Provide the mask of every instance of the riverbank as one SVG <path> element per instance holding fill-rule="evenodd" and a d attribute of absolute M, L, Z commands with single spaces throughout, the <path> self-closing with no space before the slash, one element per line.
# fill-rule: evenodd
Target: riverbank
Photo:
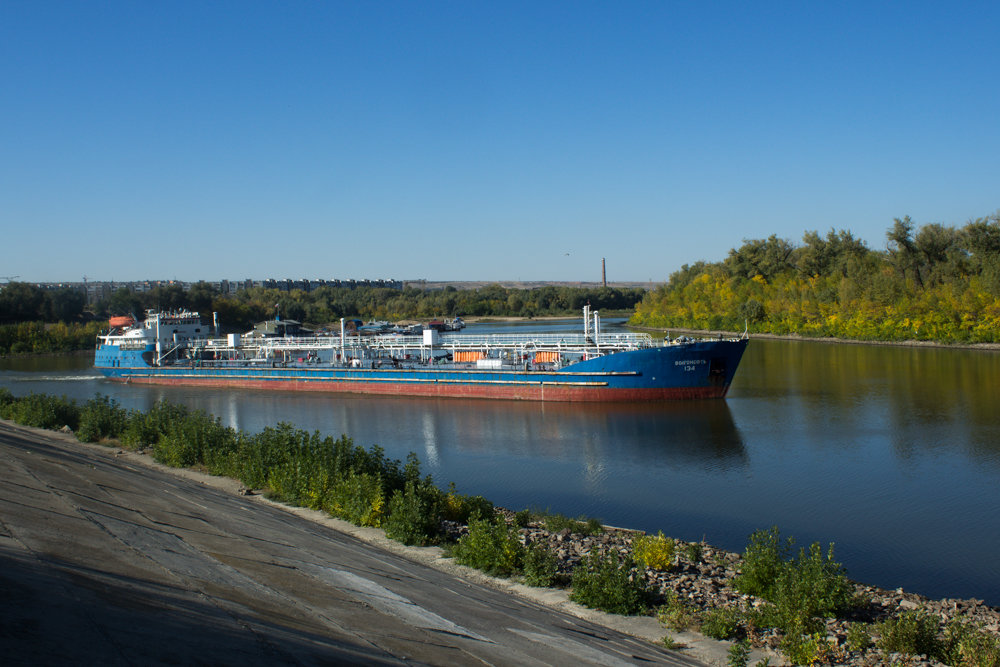
<path fill-rule="evenodd" d="M 739 592 L 733 584 L 745 565 L 743 556 L 705 544 L 675 540 L 673 565 L 666 569 L 644 568 L 644 575 L 662 603 L 658 614 L 667 624 L 667 636 L 680 644 L 709 616 L 725 609 L 735 619 L 733 635 L 744 637 L 757 649 L 774 656 L 781 656 L 782 634 L 774 628 L 753 627 L 752 613 L 769 605 L 764 599 Z M 933 620 L 934 630 L 943 636 L 958 622 L 978 628 L 995 642 L 995 662 L 973 663 L 968 664 L 1000 664 L 1000 608 L 987 605 L 980 599 L 933 599 L 901 589 L 889 590 L 850 581 L 857 604 L 841 617 L 825 620 L 825 630 L 813 636 L 815 664 L 866 666 L 886 664 L 891 658 L 876 645 L 886 637 L 879 635 L 879 627 L 886 628 L 897 619 L 923 615 Z M 534 522 L 519 531 L 523 542 L 547 544 L 557 556 L 561 575 L 569 576 L 592 550 L 611 551 L 631 555 L 636 538 L 645 534 L 640 531 L 609 527 L 598 535 L 585 535 L 566 529 L 556 532 L 545 530 L 543 522 Z M 946 664 L 924 656 L 893 657 L 892 664 L 919 665 Z M 511 519 L 514 512 L 504 511 Z"/>
<path fill-rule="evenodd" d="M 987 351 L 1000 351 L 1000 343 L 946 343 L 934 341 L 911 340 L 905 341 L 887 341 L 844 339 L 828 337 L 812 337 L 793 334 L 747 333 L 750 338 L 790 341 L 861 345 L 905 347 L 960 349 Z M 741 336 L 745 332 L 738 332 L 718 330 L 702 330 L 679 328 L 657 328 L 627 325 L 631 328 L 641 331 L 658 333 L 670 338 L 675 338 L 675 334 L 708 337 L 730 337 Z"/>
<path fill-rule="evenodd" d="M 701 542 L 670 541 L 670 562 L 640 568 L 641 578 L 651 588 L 651 603 L 664 625 L 658 625 L 653 617 L 620 618 L 571 604 L 566 584 L 591 552 L 617 554 L 634 559 L 640 531 L 605 526 L 595 534 L 590 523 L 560 522 L 563 527 L 551 530 L 548 517 L 497 509 L 497 514 L 508 521 L 522 545 L 544 545 L 554 555 L 560 588 L 533 589 L 523 586 L 519 578 L 495 579 L 477 572 L 472 578 L 502 587 L 584 617 L 653 641 L 667 637 L 669 645 L 682 645 L 718 655 L 721 644 L 705 635 L 747 639 L 764 655 L 777 659 L 777 649 L 785 649 L 781 632 L 758 624 L 759 612 L 770 608 L 769 601 L 737 591 L 735 581 L 748 565 L 741 555 Z M 958 621 L 975 630 L 995 646 L 1000 648 L 1000 610 L 975 599 L 933 599 L 901 590 L 892 591 L 851 582 L 853 603 L 836 618 L 823 621 L 821 632 L 809 634 L 810 649 L 817 664 L 862 665 L 885 664 L 890 658 L 881 646 L 890 627 L 902 619 L 925 618 L 933 625 L 934 640 L 942 644 Z M 136 451 L 121 449 L 115 441 L 107 441 L 100 447 L 121 457 L 182 476 L 222 486 L 239 495 L 263 499 L 263 489 L 242 488 L 239 482 L 190 469 L 168 468 L 152 460 L 148 446 Z M 352 527 L 315 510 L 297 508 L 290 510 L 337 523 L 342 531 L 380 543 L 392 543 L 381 529 Z M 395 543 L 397 548 L 413 555 L 434 553 L 433 561 L 454 571 L 465 572 L 436 547 L 416 549 Z M 442 522 L 448 545 L 469 533 L 469 524 Z M 928 659 L 909 657 L 894 664 L 927 665 L 940 664 Z M 724 618 L 731 628 L 720 631 L 717 621 L 709 631 L 709 619 Z M 63 435 L 53 434 L 67 442 L 74 442 L 68 429 Z"/>

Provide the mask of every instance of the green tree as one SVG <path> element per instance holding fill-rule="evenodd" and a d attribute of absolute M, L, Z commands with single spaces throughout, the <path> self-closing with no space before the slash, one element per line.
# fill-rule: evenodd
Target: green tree
<path fill-rule="evenodd" d="M 11 323 L 34 321 L 41 321 L 46 319 L 46 301 L 45 292 L 36 286 L 21 282 L 12 282 L 0 288 L 0 322 Z"/>
<path fill-rule="evenodd" d="M 176 283 L 168 285 L 158 285 L 148 292 L 143 300 L 149 308 L 154 308 L 161 311 L 176 310 L 187 308 L 188 304 L 188 296 L 181 285 Z"/>
<path fill-rule="evenodd" d="M 141 318 L 144 310 L 144 304 L 142 299 L 128 288 L 123 286 L 114 292 L 108 303 L 108 309 L 111 315 L 120 315 L 118 316 L 133 314 Z"/>
<path fill-rule="evenodd" d="M 757 239 L 749 240 L 745 239 L 742 246 L 738 249 L 731 250 L 724 263 L 730 275 L 749 278 L 759 275 L 768 280 L 791 268 L 790 259 L 794 248 L 790 242 L 772 235 L 765 240 Z"/>
<path fill-rule="evenodd" d="M 86 296 L 82 290 L 74 288 L 65 287 L 52 291 L 47 294 L 48 305 L 47 310 L 47 321 L 54 321 L 69 322 L 79 319 L 83 313 L 86 305 Z"/>
<path fill-rule="evenodd" d="M 213 302 L 218 295 L 218 290 L 215 286 L 203 281 L 200 281 L 192 285 L 188 291 L 186 299 L 188 307 L 192 310 L 198 312 L 202 315 L 206 315 L 212 311 Z"/>
<path fill-rule="evenodd" d="M 804 246 L 796 250 L 794 261 L 799 272 L 807 276 L 822 276 L 837 273 L 844 277 L 848 275 L 851 264 L 867 256 L 870 252 L 863 240 L 855 238 L 850 231 L 842 230 L 836 231 L 831 229 L 825 238 L 820 237 L 817 231 L 807 231 L 803 238 Z"/>
<path fill-rule="evenodd" d="M 992 295 L 1000 295 L 1000 212 L 968 223 L 962 230 L 962 247 L 968 258 L 968 265 L 970 273 L 979 276 Z"/>
<path fill-rule="evenodd" d="M 893 226 L 887 231 L 888 249 L 891 262 L 904 280 L 908 277 L 912 278 L 922 287 L 923 285 L 919 270 L 920 265 L 918 248 L 913 238 L 914 224 L 908 215 L 901 219 L 895 217 Z"/>
<path fill-rule="evenodd" d="M 922 226 L 913 239 L 917 255 L 918 266 L 923 282 L 941 283 L 947 280 L 958 278 L 966 273 L 966 255 L 962 246 L 962 237 L 960 232 L 954 228 L 935 223 Z"/>

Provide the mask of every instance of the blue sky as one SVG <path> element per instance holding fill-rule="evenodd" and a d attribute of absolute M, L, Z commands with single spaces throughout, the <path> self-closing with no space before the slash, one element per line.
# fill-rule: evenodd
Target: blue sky
<path fill-rule="evenodd" d="M 848 229 L 880 250 L 894 216 L 958 226 L 1000 210 L 1000 8 L 997 2 L 197 2 L 60 2 L 5 0 L 0 9 L 0 275 L 31 281 L 258 278 L 381 278 L 445 280 L 600 280 L 601 257 L 607 258 L 609 280 L 663 280 L 685 263 L 720 260 L 744 239 L 777 235 L 798 243 L 806 230 Z"/>

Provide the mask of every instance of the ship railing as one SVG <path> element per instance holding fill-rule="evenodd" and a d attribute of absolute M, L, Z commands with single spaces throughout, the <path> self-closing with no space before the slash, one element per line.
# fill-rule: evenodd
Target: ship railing
<path fill-rule="evenodd" d="M 643 349 L 655 346 L 651 335 L 642 333 L 609 333 L 596 336 L 586 336 L 582 334 L 541 334 L 529 336 L 514 334 L 459 334 L 442 336 L 432 345 L 428 345 L 422 336 L 392 335 L 380 335 L 360 337 L 349 336 L 342 343 L 339 336 L 323 337 L 290 337 L 254 339 L 242 338 L 238 346 L 245 351 L 257 350 L 290 351 L 329 350 L 343 347 L 348 350 L 371 349 L 394 350 L 426 350 L 432 348 L 440 350 L 505 350 L 532 351 L 536 350 L 591 351 L 597 350 L 607 353 L 618 351 Z M 218 351 L 232 349 L 227 339 L 204 340 L 203 350 Z"/>
<path fill-rule="evenodd" d="M 260 347 L 266 347 L 274 349 L 327 349 L 334 345 L 339 345 L 339 339 L 334 339 L 327 337 L 282 337 L 280 338 L 261 338 L 255 339 L 243 338 L 239 339 L 237 346 L 243 349 L 250 349 Z M 224 350 L 233 349 L 226 338 L 215 338 L 197 342 L 207 350 Z"/>
<path fill-rule="evenodd" d="M 465 335 L 442 338 L 438 348 L 456 350 L 469 349 L 496 350 L 513 350 L 523 354 L 528 354 L 538 351 L 554 351 L 569 354 L 585 354 L 589 356 L 632 350 L 646 349 L 655 346 L 649 334 L 616 333 L 587 336 L 580 334 L 543 334 L 529 337 L 509 334 Z"/>
<path fill-rule="evenodd" d="M 527 337 L 514 334 L 458 334 L 451 336 L 442 336 L 432 345 L 427 345 L 422 336 L 388 335 L 383 336 L 349 337 L 343 342 L 345 348 L 421 348 L 432 347 L 440 349 L 491 348 L 540 348 L 544 349 L 575 348 L 641 349 L 654 346 L 653 339 L 647 334 L 625 333 L 612 333 L 586 337 L 581 334 L 544 334 Z M 340 337 L 270 338 L 254 342 L 242 341 L 242 347 L 267 347 L 273 349 L 327 349 L 341 346 Z"/>

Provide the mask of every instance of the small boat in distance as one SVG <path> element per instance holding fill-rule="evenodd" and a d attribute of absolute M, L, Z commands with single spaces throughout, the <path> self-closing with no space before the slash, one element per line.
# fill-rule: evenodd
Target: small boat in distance
<path fill-rule="evenodd" d="M 655 340 L 647 333 L 602 333 L 599 314 L 588 306 L 583 308 L 583 332 L 579 334 L 483 334 L 459 333 L 465 326 L 459 317 L 440 329 L 428 326 L 417 334 L 350 332 L 342 319 L 339 335 L 259 335 L 263 329 L 279 331 L 280 327 L 258 327 L 246 334 L 210 335 L 197 312 L 147 312 L 145 322 L 113 327 L 98 337 L 94 367 L 113 380 L 140 383 L 419 396 L 565 401 L 633 402 L 725 397 L 748 342 L 747 334 L 731 338 Z"/>

